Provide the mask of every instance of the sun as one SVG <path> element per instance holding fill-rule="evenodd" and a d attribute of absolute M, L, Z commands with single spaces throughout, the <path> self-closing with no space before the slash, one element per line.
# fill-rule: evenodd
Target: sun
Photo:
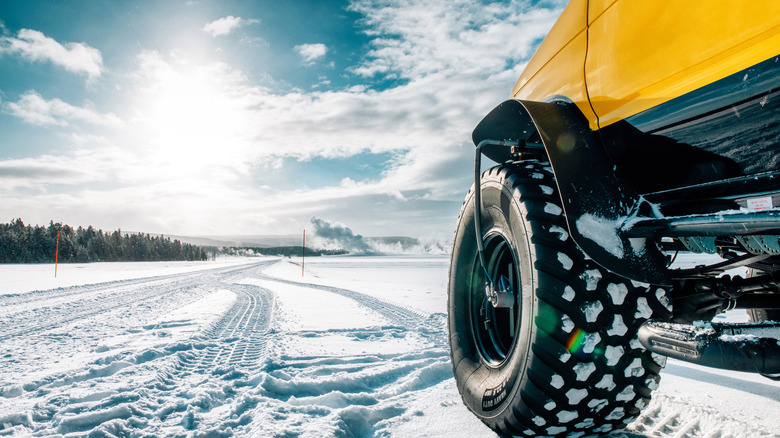
<path fill-rule="evenodd" d="M 237 97 L 231 82 L 225 80 L 225 72 L 214 66 L 193 65 L 183 62 L 176 65 L 166 64 L 159 65 L 142 94 L 138 113 L 141 129 L 140 134 L 148 149 L 148 160 L 157 163 L 164 163 L 171 176 L 183 176 L 201 172 L 205 168 L 227 164 L 234 161 L 237 151 L 246 144 L 246 129 L 247 109 Z"/>

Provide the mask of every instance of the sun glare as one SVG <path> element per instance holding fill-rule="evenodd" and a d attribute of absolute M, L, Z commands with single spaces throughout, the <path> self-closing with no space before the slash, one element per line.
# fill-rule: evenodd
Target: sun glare
<path fill-rule="evenodd" d="M 164 163 L 168 176 L 181 177 L 201 172 L 209 166 L 229 164 L 241 145 L 243 111 L 224 86 L 218 74 L 203 67 L 168 69 L 156 73 L 154 85 L 144 97 L 141 117 L 144 127 L 142 135 L 149 146 L 149 159 L 157 163 Z"/>

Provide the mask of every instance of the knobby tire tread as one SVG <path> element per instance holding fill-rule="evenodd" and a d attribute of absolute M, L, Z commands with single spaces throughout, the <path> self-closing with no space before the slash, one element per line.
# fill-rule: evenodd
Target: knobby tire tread
<path fill-rule="evenodd" d="M 536 272 L 538 283 L 535 293 L 537 311 L 533 319 L 537 329 L 533 335 L 530 362 L 517 396 L 506 409 L 509 415 L 481 419 L 500 434 L 527 436 L 581 436 L 621 429 L 634 420 L 649 402 L 650 393 L 657 384 L 664 359 L 652 357 L 636 340 L 636 331 L 647 318 L 667 320 L 672 316 L 667 302 L 656 286 L 631 282 L 607 271 L 589 260 L 567 234 L 563 235 L 560 230 L 567 230 L 564 213 L 554 214 L 561 205 L 552 173 L 545 163 L 525 162 L 497 166 L 483 173 L 483 181 L 501 182 L 511 193 L 530 226 L 530 243 L 537 258 L 532 265 Z M 567 347 L 579 333 L 592 339 L 592 350 L 571 351 Z M 462 223 L 467 208 L 473 208 L 473 203 L 464 202 L 459 219 L 459 226 L 474 226 L 469 223 Z M 587 306 L 602 307 L 595 318 L 588 321 Z M 614 315 L 620 315 L 626 332 L 615 321 Z M 471 375 L 463 382 L 458 382 L 459 389 L 468 386 Z M 568 287 L 575 295 L 564 298 L 563 291 Z M 455 346 L 454 358 L 465 351 Z M 647 305 L 639 313 L 640 301 Z M 618 291 L 611 294 L 608 287 Z M 607 357 L 608 348 L 613 356 Z"/>

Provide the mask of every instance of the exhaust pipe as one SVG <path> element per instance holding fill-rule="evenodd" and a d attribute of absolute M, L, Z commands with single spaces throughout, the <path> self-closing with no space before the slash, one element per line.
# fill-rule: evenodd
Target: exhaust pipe
<path fill-rule="evenodd" d="M 651 320 L 641 326 L 638 333 L 639 342 L 648 350 L 662 355 L 705 366 L 737 371 L 759 373 L 765 375 L 776 375 L 780 372 L 780 322 L 737 324 L 699 323 L 692 325 L 665 323 Z"/>

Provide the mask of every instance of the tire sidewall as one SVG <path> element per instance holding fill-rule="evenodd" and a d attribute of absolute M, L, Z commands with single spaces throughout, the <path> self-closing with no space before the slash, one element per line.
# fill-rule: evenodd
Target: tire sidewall
<path fill-rule="evenodd" d="M 513 345 L 504 361 L 499 364 L 492 364 L 483 358 L 475 339 L 473 313 L 471 301 L 474 288 L 478 291 L 484 290 L 484 279 L 475 277 L 476 269 L 481 269 L 478 258 L 474 217 L 474 195 L 472 191 L 465 202 L 456 233 L 450 269 L 448 308 L 448 320 L 452 334 L 450 340 L 453 367 L 462 397 L 468 408 L 484 421 L 499 420 L 509 406 L 526 374 L 525 370 L 530 358 L 530 340 L 534 332 L 533 316 L 535 312 L 534 281 L 531 263 L 530 227 L 523 219 L 521 208 L 504 182 L 487 177 L 481 182 L 483 205 L 490 206 L 482 210 L 482 222 L 483 238 L 499 235 L 508 243 L 513 255 L 515 270 L 520 278 L 519 289 L 520 315 L 516 322 L 517 332 Z"/>
<path fill-rule="evenodd" d="M 507 272 L 509 252 L 502 249 L 510 246 L 519 271 L 522 309 L 516 319 L 521 322 L 513 350 L 506 348 L 509 323 L 505 313 L 472 314 L 467 299 L 470 293 L 479 306 L 476 285 L 484 295 L 484 276 L 477 258 L 477 240 L 474 221 L 474 194 L 472 188 L 461 210 L 450 266 L 448 311 L 451 352 L 456 384 L 466 406 L 489 427 L 501 435 L 579 436 L 604 433 L 622 428 L 638 416 L 650 401 L 650 393 L 658 387 L 659 373 L 666 359 L 643 349 L 636 336 L 638 328 L 649 318 L 667 321 L 671 318 L 671 303 L 662 287 L 630 281 L 594 264 L 569 236 L 560 199 L 555 191 L 554 175 L 544 162 L 503 163 L 487 171 L 482 177 L 482 236 L 502 235 L 501 241 L 486 240 L 486 269 L 492 277 Z M 487 393 L 496 400 L 493 406 L 482 404 Z M 472 322 L 496 319 L 482 328 Z M 505 362 L 486 363 L 482 351 L 487 357 Z M 494 343 L 496 332 L 503 335 Z"/>

